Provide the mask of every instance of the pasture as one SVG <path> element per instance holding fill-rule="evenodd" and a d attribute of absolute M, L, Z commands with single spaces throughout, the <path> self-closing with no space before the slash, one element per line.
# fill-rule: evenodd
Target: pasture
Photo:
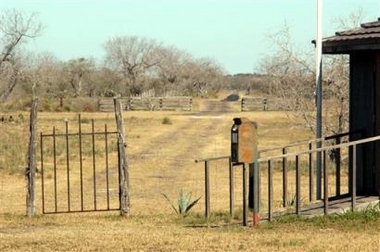
<path fill-rule="evenodd" d="M 238 112 L 149 112 L 128 111 L 123 113 L 127 138 L 127 152 L 130 175 L 131 195 L 131 212 L 129 217 L 120 217 L 118 211 L 87 213 L 78 213 L 45 215 L 41 215 L 41 181 L 37 175 L 37 189 L 36 216 L 32 218 L 25 217 L 25 206 L 26 182 L 22 172 L 25 167 L 25 155 L 27 147 L 28 121 L 28 113 L 21 112 L 17 122 L 0 124 L 3 144 L 7 142 L 16 149 L 2 149 L 0 164 L 0 251 L 204 251 L 380 251 L 380 220 L 376 219 L 355 218 L 341 220 L 337 218 L 319 218 L 311 221 L 297 220 L 285 220 L 272 223 L 263 223 L 257 228 L 241 226 L 241 169 L 235 169 L 235 213 L 233 217 L 228 217 L 228 165 L 222 162 L 213 162 L 211 168 L 211 217 L 208 223 L 204 218 L 204 174 L 203 165 L 193 161 L 197 159 L 230 155 L 230 131 L 234 117 L 245 117 L 258 123 L 259 137 L 259 149 L 283 145 L 291 142 L 313 138 L 312 134 L 298 122 L 290 119 L 282 112 L 274 111 Z M 50 132 L 53 126 L 62 131 L 65 119 L 74 123 L 78 113 L 47 113 L 41 112 L 38 116 L 38 131 Z M 192 210 L 189 215 L 183 218 L 176 215 L 162 194 L 164 193 L 175 202 L 181 189 L 192 194 L 193 198 L 202 197 Z M 81 113 L 82 118 L 85 122 L 94 119 L 96 127 L 103 128 L 106 122 L 111 130 L 115 130 L 114 113 Z M 20 157 L 17 163 L 9 163 L 7 154 Z M 111 165 L 116 165 L 116 158 L 112 157 Z M 20 150 L 20 142 L 24 143 Z"/>

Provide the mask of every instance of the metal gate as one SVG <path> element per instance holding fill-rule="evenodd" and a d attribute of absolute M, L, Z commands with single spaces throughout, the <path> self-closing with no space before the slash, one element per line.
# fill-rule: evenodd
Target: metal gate
<path fill-rule="evenodd" d="M 118 131 L 108 131 L 106 123 L 101 131 L 96 131 L 94 120 L 82 119 L 80 115 L 78 117 L 78 131 L 74 133 L 70 133 L 68 120 L 65 120 L 65 124 L 61 129 L 54 127 L 51 134 L 40 134 L 40 144 L 42 199 L 42 210 L 43 214 L 64 213 L 120 210 L 119 183 L 120 176 L 119 169 L 120 158 L 118 144 Z"/>

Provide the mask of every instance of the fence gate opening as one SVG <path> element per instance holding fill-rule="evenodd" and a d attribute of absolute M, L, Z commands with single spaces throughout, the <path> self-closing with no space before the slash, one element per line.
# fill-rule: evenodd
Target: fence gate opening
<path fill-rule="evenodd" d="M 119 166 L 120 158 L 118 144 L 118 131 L 108 131 L 107 125 L 101 126 L 102 129 L 95 128 L 94 120 L 85 120 L 79 115 L 77 132 L 71 133 L 69 129 L 69 124 L 67 119 L 62 129 L 54 127 L 51 134 L 40 134 L 41 183 L 42 187 L 42 212 L 45 214 L 79 212 L 120 210 L 119 183 Z"/>

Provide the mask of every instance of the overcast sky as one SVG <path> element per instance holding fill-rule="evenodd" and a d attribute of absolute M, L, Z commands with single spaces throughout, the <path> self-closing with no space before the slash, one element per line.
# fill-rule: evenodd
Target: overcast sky
<path fill-rule="evenodd" d="M 37 39 L 28 44 L 28 49 L 38 52 L 51 52 L 62 60 L 66 60 L 81 57 L 93 57 L 101 62 L 104 55 L 103 45 L 108 39 L 118 36 L 139 36 L 157 40 L 168 46 L 173 46 L 186 51 L 198 58 L 214 58 L 229 74 L 242 73 L 252 73 L 257 71 L 258 63 L 272 49 L 266 35 L 276 32 L 286 23 L 291 28 L 293 42 L 302 49 L 312 48 L 311 40 L 315 38 L 316 10 L 317 0 L 105 0 L 0 0 L 0 10 L 18 9 L 28 13 L 36 12 L 44 28 L 42 35 Z M 323 0 L 323 32 L 324 36 L 334 35 L 333 19 L 339 17 L 345 17 L 361 8 L 365 16 L 364 22 L 373 21 L 379 16 L 380 8 L 380 0 Z"/>

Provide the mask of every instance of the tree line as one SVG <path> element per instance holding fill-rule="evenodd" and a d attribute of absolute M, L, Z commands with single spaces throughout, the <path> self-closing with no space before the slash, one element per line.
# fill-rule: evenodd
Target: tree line
<path fill-rule="evenodd" d="M 43 25 L 39 22 L 36 14 L 26 14 L 16 10 L 2 12 L 0 21 L 0 102 L 4 102 L 14 96 L 26 94 L 37 94 L 41 96 L 64 97 L 80 97 L 113 96 L 118 93 L 123 96 L 140 95 L 146 91 L 154 89 L 157 95 L 168 93 L 179 95 L 206 96 L 211 93 L 216 93 L 224 84 L 224 70 L 214 60 L 206 58 L 199 59 L 173 46 L 166 46 L 155 40 L 142 37 L 130 36 L 117 37 L 106 40 L 103 46 L 105 53 L 105 57 L 102 63 L 96 62 L 95 58 L 77 58 L 66 61 L 59 60 L 52 53 L 28 53 L 22 50 L 22 45 L 35 38 L 43 33 Z"/>
<path fill-rule="evenodd" d="M 27 53 L 22 50 L 22 45 L 35 38 L 43 33 L 43 27 L 35 14 L 26 14 L 16 10 L 3 12 L 0 18 L 0 103 L 22 95 L 39 94 L 37 96 L 66 98 L 71 97 L 112 97 L 118 94 L 124 96 L 136 96 L 152 90 L 156 96 L 168 94 L 206 97 L 217 93 L 220 89 L 247 90 L 259 90 L 271 96 L 280 97 L 284 110 L 295 112 L 296 117 L 303 119 L 307 127 L 315 131 L 315 87 L 314 52 L 312 44 L 306 52 L 302 52 L 294 45 L 287 25 L 277 32 L 270 34 L 268 39 L 274 47 L 273 52 L 265 56 L 260 62 L 259 74 L 248 74 L 226 75 L 222 67 L 212 59 L 204 58 L 195 58 L 190 54 L 172 46 L 166 46 L 155 40 L 142 37 L 126 36 L 110 38 L 103 45 L 105 56 L 101 64 L 93 58 L 77 58 L 66 61 L 59 60 L 52 53 Z M 336 134 L 346 131 L 348 127 L 348 58 L 344 56 L 328 57 L 324 56 L 323 95 L 325 107 L 324 130 L 325 134 Z M 337 29 L 346 29 L 358 26 L 364 15 L 360 10 L 348 17 L 336 19 Z"/>

